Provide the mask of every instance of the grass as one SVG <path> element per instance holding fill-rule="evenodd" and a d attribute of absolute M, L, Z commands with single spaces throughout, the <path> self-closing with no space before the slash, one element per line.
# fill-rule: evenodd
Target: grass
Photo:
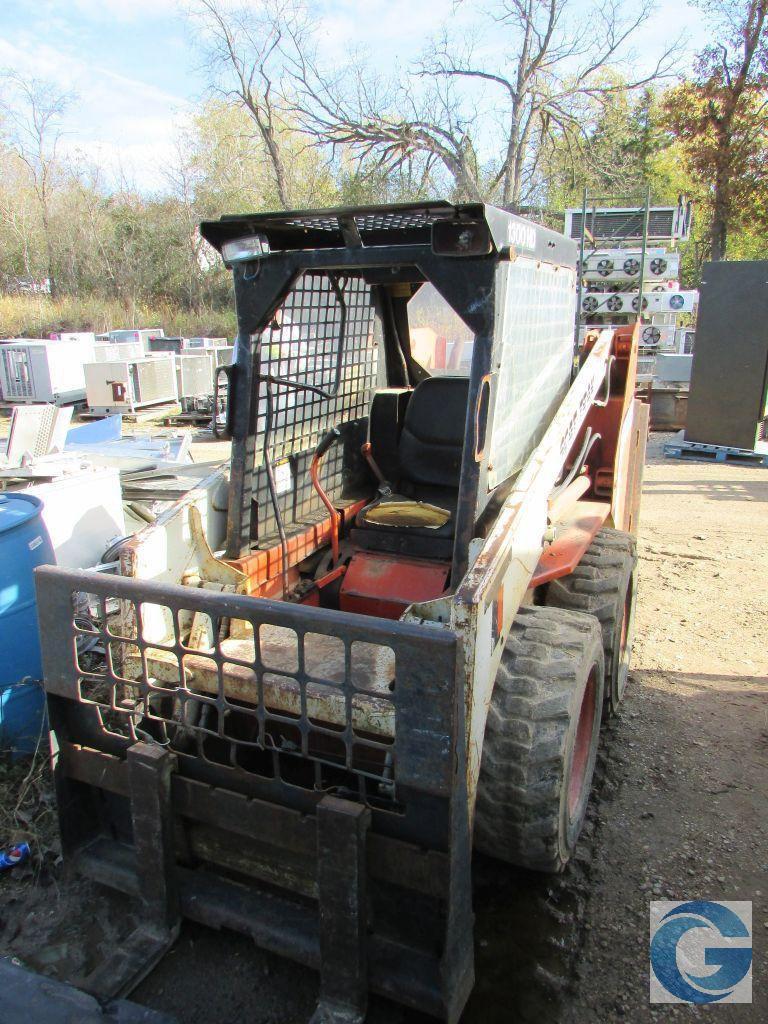
<path fill-rule="evenodd" d="M 236 333 L 236 321 L 234 308 L 225 310 L 205 309 L 195 312 L 167 303 L 137 306 L 134 310 L 126 310 L 119 302 L 94 298 L 64 297 L 54 300 L 48 296 L 28 295 L 16 296 L 0 295 L 0 337 L 46 338 L 51 333 L 77 331 L 92 331 L 102 333 L 112 329 L 148 328 L 162 327 L 168 336 L 222 336 L 233 338 Z"/>

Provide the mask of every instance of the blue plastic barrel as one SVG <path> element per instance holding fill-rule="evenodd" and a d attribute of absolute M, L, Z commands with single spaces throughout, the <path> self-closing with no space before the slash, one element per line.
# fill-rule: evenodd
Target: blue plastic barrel
<path fill-rule="evenodd" d="M 55 558 L 50 539 L 42 520 L 42 501 L 26 492 L 0 492 L 0 752 L 9 753 L 15 758 L 33 753 L 43 726 L 44 696 L 33 570 L 37 565 L 55 563 Z"/>

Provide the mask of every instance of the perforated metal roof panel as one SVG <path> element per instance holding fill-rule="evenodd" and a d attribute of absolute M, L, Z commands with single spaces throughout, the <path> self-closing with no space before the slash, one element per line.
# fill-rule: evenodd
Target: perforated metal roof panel
<path fill-rule="evenodd" d="M 439 221 L 481 221 L 487 224 L 493 240 L 496 259 L 511 249 L 552 263 L 576 266 L 576 243 L 562 235 L 502 209 L 480 203 L 454 204 L 442 200 L 415 204 L 393 204 L 381 206 L 346 207 L 321 210 L 305 210 L 225 216 L 219 220 L 203 222 L 200 226 L 202 236 L 219 251 L 226 242 L 254 235 L 264 236 L 274 252 L 354 247 L 431 245 L 433 225 Z"/>

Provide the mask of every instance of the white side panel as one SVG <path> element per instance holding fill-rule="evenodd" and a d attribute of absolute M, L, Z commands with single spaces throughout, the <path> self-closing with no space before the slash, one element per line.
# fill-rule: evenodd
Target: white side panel
<path fill-rule="evenodd" d="M 31 486 L 29 492 L 38 496 L 44 503 L 43 518 L 53 545 L 58 565 L 69 568 L 88 568 L 98 563 L 111 542 L 125 534 L 125 527 L 119 471 L 113 468 L 93 468 L 72 476 L 66 476 L 52 482 Z"/>

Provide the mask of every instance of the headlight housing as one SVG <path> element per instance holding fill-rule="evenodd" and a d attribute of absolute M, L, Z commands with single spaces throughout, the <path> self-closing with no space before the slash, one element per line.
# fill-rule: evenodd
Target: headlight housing
<path fill-rule="evenodd" d="M 265 235 L 252 235 L 224 242 L 220 251 L 224 260 L 228 264 L 255 259 L 270 252 L 269 244 Z"/>

